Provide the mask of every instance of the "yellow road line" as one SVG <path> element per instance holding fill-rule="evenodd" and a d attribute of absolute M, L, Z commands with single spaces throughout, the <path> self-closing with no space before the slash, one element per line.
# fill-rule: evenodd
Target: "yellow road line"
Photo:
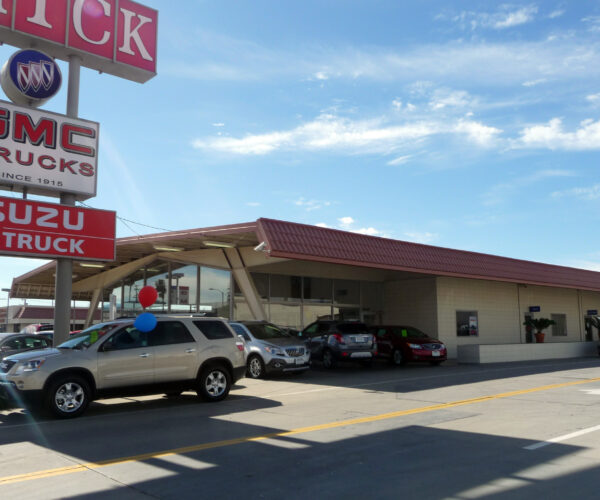
<path fill-rule="evenodd" d="M 298 428 L 286 431 L 281 431 L 260 435 L 243 437 L 227 440 L 218 441 L 178 448 L 112 459 L 26 473 L 12 476 L 0 477 L 0 485 L 26 481 L 86 471 L 108 466 L 141 461 L 173 455 L 190 453 L 194 452 L 275 438 L 342 427 L 385 420 L 394 418 L 478 403 L 532 393 L 596 382 L 600 382 L 600 378 L 595 378 L 555 384 L 462 400 L 399 411 L 391 412 L 373 416 L 357 418 Z"/>

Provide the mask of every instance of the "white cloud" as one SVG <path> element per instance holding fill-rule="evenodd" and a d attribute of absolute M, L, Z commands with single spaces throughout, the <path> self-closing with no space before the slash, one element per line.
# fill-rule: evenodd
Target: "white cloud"
<path fill-rule="evenodd" d="M 457 15 L 450 17 L 443 15 L 436 16 L 436 19 L 441 20 L 449 19 L 457 24 L 463 29 L 467 29 L 474 30 L 482 28 L 489 28 L 497 30 L 501 30 L 525 24 L 533 21 L 538 11 L 537 6 L 533 5 L 524 6 L 519 8 L 509 5 L 504 4 L 499 6 L 498 10 L 492 13 L 484 12 L 464 11 Z"/>
<path fill-rule="evenodd" d="M 353 218 L 348 216 L 347 217 L 343 217 L 338 219 L 338 223 L 339 222 L 341 227 L 347 229 L 355 222 Z"/>
<path fill-rule="evenodd" d="M 396 109 L 401 109 L 403 104 L 401 100 L 399 99 L 394 99 L 392 102 L 392 106 Z"/>
<path fill-rule="evenodd" d="M 593 32 L 597 32 L 600 31 L 600 16 L 590 16 L 583 18 L 582 21 L 587 24 L 589 30 Z"/>
<path fill-rule="evenodd" d="M 324 80 L 328 80 L 329 78 L 329 77 L 325 72 L 321 71 L 317 72 L 316 72 L 314 76 L 315 79 L 323 81 Z"/>
<path fill-rule="evenodd" d="M 387 166 L 388 165 L 392 166 L 399 165 L 406 163 L 409 159 L 413 157 L 413 155 L 405 155 L 396 158 L 387 162 Z"/>
<path fill-rule="evenodd" d="M 600 184 L 596 184 L 591 186 L 574 188 L 566 190 L 553 192 L 551 196 L 555 198 L 568 197 L 573 197 L 589 201 L 599 199 L 600 197 Z"/>
<path fill-rule="evenodd" d="M 479 122 L 464 120 L 460 120 L 454 127 L 454 131 L 458 133 L 464 133 L 474 142 L 479 145 L 485 147 L 492 146 L 498 135 L 502 133 L 502 130 L 494 127 L 487 126 Z"/>
<path fill-rule="evenodd" d="M 331 227 L 325 223 L 318 223 L 314 225 L 318 226 L 317 227 L 327 228 Z"/>
<path fill-rule="evenodd" d="M 380 231 L 372 227 L 367 227 L 369 228 L 351 229 L 352 233 L 353 232 L 366 235 L 375 236 L 381 236 L 382 234 Z"/>
<path fill-rule="evenodd" d="M 493 186 L 486 192 L 482 194 L 483 204 L 487 206 L 496 205 L 505 201 L 516 192 L 549 178 L 567 177 L 571 177 L 575 175 L 573 171 L 558 169 L 539 170 L 530 175 L 516 178 L 508 182 L 504 182 Z"/>
<path fill-rule="evenodd" d="M 582 121 L 577 129 L 572 132 L 563 131 L 562 120 L 559 118 L 555 118 L 543 125 L 535 125 L 525 128 L 521 133 L 520 139 L 514 143 L 515 147 L 543 148 L 553 150 L 574 150 L 579 151 L 600 149 L 600 120 L 594 121 L 590 119 Z"/>
<path fill-rule="evenodd" d="M 403 147 L 414 147 L 416 141 L 440 134 L 453 134 L 464 135 L 471 141 L 480 146 L 489 146 L 502 131 L 478 122 L 462 120 L 452 123 L 447 120 L 433 121 L 414 120 L 396 124 L 387 124 L 385 118 L 366 120 L 354 120 L 324 113 L 311 122 L 307 122 L 291 130 L 275 131 L 262 134 L 250 134 L 240 138 L 221 136 L 195 139 L 192 143 L 193 148 L 225 153 L 247 155 L 263 155 L 277 151 L 296 151 L 300 150 L 315 151 L 323 150 L 339 152 L 343 154 L 391 154 Z"/>
<path fill-rule="evenodd" d="M 435 233 L 425 232 L 405 232 L 404 234 L 407 239 L 414 242 L 418 243 L 427 244 L 432 242 L 438 239 L 439 235 Z"/>
<path fill-rule="evenodd" d="M 261 203 L 259 202 L 247 202 L 246 205 L 252 207 L 256 207 L 261 206 Z"/>
<path fill-rule="evenodd" d="M 563 9 L 556 9 L 546 16 L 551 19 L 553 19 L 563 16 L 566 11 Z"/>
<path fill-rule="evenodd" d="M 523 82 L 523 84 L 522 85 L 526 87 L 531 87 L 536 86 L 540 84 L 544 83 L 548 80 L 544 78 L 539 78 L 541 79 L 527 81 Z"/>
<path fill-rule="evenodd" d="M 225 125 L 224 123 L 220 122 L 218 123 L 213 123 L 212 126 L 215 127 L 224 127 Z"/>
<path fill-rule="evenodd" d="M 295 201 L 294 200 L 294 204 L 303 208 L 307 211 L 312 211 L 320 209 L 331 205 L 331 202 L 327 201 L 322 201 L 311 199 L 309 200 L 302 197 Z"/>
<path fill-rule="evenodd" d="M 593 94 L 586 96 L 586 100 L 587 100 L 593 104 L 600 104 L 600 93 L 595 93 L 597 94 Z"/>
<path fill-rule="evenodd" d="M 434 93 L 428 105 L 434 110 L 439 110 L 448 107 L 465 107 L 474 105 L 475 101 L 470 96 L 468 92 L 464 91 L 458 91 L 446 89 L 437 89 Z"/>

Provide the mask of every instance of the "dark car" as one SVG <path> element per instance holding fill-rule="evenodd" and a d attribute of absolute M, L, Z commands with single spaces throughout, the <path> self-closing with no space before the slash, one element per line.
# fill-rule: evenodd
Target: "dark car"
<path fill-rule="evenodd" d="M 360 322 L 339 321 L 333 320 L 319 320 L 309 325 L 297 335 L 305 339 L 313 359 L 321 360 L 325 369 L 333 368 L 339 361 L 355 361 L 367 366 L 371 364 L 377 353 L 377 344 L 373 335 L 365 324 Z"/>
<path fill-rule="evenodd" d="M 410 361 L 421 362 L 428 362 L 434 365 L 438 365 L 447 359 L 447 351 L 446 347 L 442 342 L 411 326 L 391 326 L 383 325 L 370 327 L 370 331 L 375 335 L 378 347 L 378 357 L 387 359 L 395 365 L 402 365 Z"/>
<path fill-rule="evenodd" d="M 26 351 L 38 349 L 43 349 L 48 347 L 52 347 L 52 340 L 42 335 L 15 333 L 0 333 L 0 360 L 1 360 L 10 355 Z"/>

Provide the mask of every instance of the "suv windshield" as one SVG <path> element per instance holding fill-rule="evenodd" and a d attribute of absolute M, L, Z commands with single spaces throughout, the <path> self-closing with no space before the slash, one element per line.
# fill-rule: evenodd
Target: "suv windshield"
<path fill-rule="evenodd" d="M 258 339 L 264 340 L 276 338 L 288 338 L 291 336 L 286 333 L 275 325 L 269 324 L 260 323 L 258 324 L 247 324 L 245 325 L 252 334 L 252 335 Z"/>
<path fill-rule="evenodd" d="M 363 323 L 343 323 L 337 325 L 337 329 L 343 334 L 348 334 L 365 333 L 369 332 L 367 326 Z"/>
<path fill-rule="evenodd" d="M 69 339 L 58 346 L 59 349 L 82 349 L 87 348 L 99 340 L 104 335 L 120 324 L 117 323 L 103 323 L 94 325 L 73 336 Z"/>

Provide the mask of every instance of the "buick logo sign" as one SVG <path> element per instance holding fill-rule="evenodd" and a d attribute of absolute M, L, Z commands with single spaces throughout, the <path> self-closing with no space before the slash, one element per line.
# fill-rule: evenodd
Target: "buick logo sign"
<path fill-rule="evenodd" d="M 15 53 L 6 63 L 0 72 L 1 86 L 7 96 L 16 104 L 33 107 L 39 106 L 55 95 L 60 88 L 62 80 L 60 69 L 54 60 L 46 54 L 36 50 L 26 49 Z"/>

